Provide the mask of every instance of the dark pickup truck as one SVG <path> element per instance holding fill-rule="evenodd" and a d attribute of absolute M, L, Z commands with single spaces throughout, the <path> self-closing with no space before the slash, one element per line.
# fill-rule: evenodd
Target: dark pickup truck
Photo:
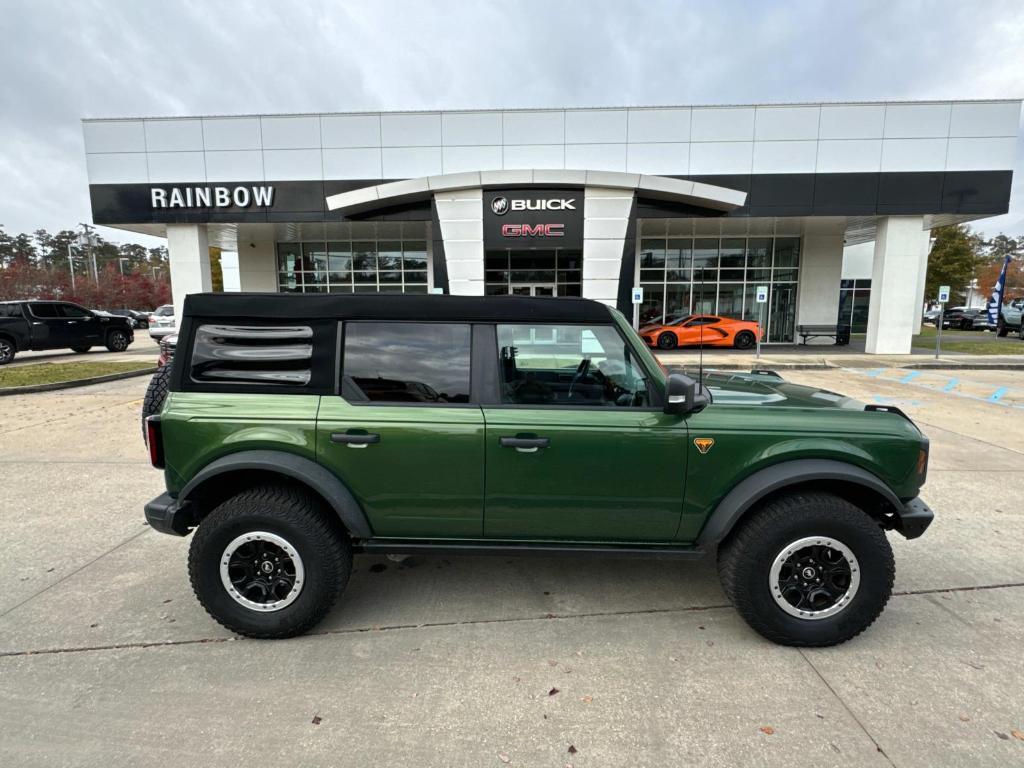
<path fill-rule="evenodd" d="M 124 351 L 135 338 L 129 318 L 95 313 L 74 303 L 55 301 L 0 301 L 0 365 L 12 362 L 17 352 L 68 348 L 82 354 L 92 347 L 101 345 L 114 352 Z"/>

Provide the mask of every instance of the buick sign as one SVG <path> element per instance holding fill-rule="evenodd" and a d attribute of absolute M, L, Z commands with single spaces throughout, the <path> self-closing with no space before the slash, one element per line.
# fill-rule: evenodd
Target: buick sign
<path fill-rule="evenodd" d="M 583 190 L 576 188 L 507 188 L 489 190 L 483 200 L 484 248 L 516 248 L 529 249 L 541 247 L 545 240 L 560 248 L 575 249 L 582 248 L 583 214 Z"/>
<path fill-rule="evenodd" d="M 492 199 L 491 204 L 491 208 L 494 214 L 499 215 L 504 215 L 509 209 L 508 200 L 504 197 L 499 196 Z"/>

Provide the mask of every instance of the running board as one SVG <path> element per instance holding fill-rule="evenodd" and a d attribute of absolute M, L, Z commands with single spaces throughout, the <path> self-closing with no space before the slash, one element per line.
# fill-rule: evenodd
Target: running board
<path fill-rule="evenodd" d="M 496 542 L 473 540 L 462 542 L 450 540 L 434 541 L 389 539 L 367 539 L 353 544 L 354 551 L 367 554 L 480 555 L 539 555 L 652 558 L 657 559 L 700 559 L 706 554 L 704 550 L 688 546 L 657 545 L 567 544 L 509 542 Z"/>

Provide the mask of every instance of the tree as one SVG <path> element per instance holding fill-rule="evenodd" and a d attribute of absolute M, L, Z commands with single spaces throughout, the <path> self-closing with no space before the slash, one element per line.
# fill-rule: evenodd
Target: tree
<path fill-rule="evenodd" d="M 1004 296 L 1004 301 L 1024 295 L 1024 238 L 1014 238 L 1000 234 L 985 243 L 985 256 L 986 262 L 979 270 L 977 275 L 979 290 L 987 297 L 995 286 L 1006 257 L 1011 255 L 1011 261 L 1007 269 Z"/>
<path fill-rule="evenodd" d="M 934 242 L 929 255 L 925 291 L 925 300 L 933 300 L 937 297 L 939 286 L 950 285 L 952 296 L 966 297 L 966 289 L 984 262 L 982 254 L 983 241 L 979 235 L 973 232 L 965 225 L 952 225 L 934 229 Z"/>

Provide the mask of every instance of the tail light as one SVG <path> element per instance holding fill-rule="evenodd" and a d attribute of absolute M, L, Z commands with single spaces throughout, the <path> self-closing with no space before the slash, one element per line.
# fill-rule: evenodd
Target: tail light
<path fill-rule="evenodd" d="M 156 415 L 147 417 L 146 422 L 147 436 L 147 440 L 150 456 L 152 466 L 158 469 L 163 469 L 165 465 L 164 460 L 164 452 L 162 442 L 162 430 L 159 416 Z"/>

